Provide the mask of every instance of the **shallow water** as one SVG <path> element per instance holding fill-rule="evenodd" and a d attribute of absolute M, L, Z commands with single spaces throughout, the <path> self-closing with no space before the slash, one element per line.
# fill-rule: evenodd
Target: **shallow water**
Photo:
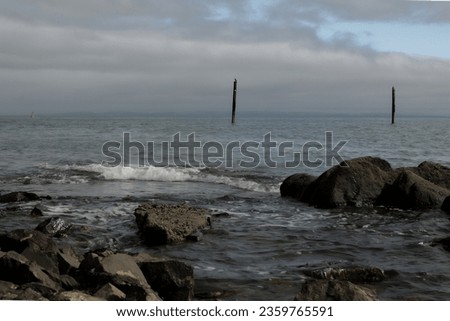
<path fill-rule="evenodd" d="M 450 156 L 442 146 L 449 146 L 449 119 L 399 119 L 397 125 L 391 126 L 385 118 L 242 119 L 237 126 L 231 127 L 226 120 L 172 119 L 68 119 L 48 118 L 23 119 L 2 117 L 0 121 L 1 177 L 0 193 L 22 190 L 53 196 L 51 200 L 22 204 L 17 208 L 4 204 L 0 206 L 0 225 L 2 230 L 36 226 L 43 218 L 31 218 L 28 214 L 35 205 L 41 205 L 46 216 L 59 216 L 74 225 L 73 233 L 61 240 L 84 250 L 106 246 L 125 251 L 144 251 L 180 259 L 194 266 L 199 287 L 214 287 L 224 290 L 224 299 L 253 300 L 290 300 L 298 292 L 305 277 L 303 271 L 306 266 L 321 266 L 333 263 L 372 265 L 392 272 L 386 281 L 375 285 L 380 299 L 390 300 L 403 299 L 450 300 L 450 254 L 438 246 L 432 246 L 433 240 L 450 236 L 450 217 L 440 211 L 413 212 L 383 209 L 321 210 L 279 196 L 278 187 L 284 178 L 295 172 L 307 172 L 317 175 L 327 169 L 323 166 L 312 168 L 284 168 L 284 157 L 273 157 L 279 165 L 272 169 L 261 165 L 254 168 L 242 168 L 238 166 L 243 157 L 238 154 L 230 168 L 138 167 L 105 167 L 100 165 L 105 159 L 100 150 L 106 141 L 122 140 L 123 132 L 130 132 L 133 141 L 166 141 L 178 132 L 184 140 L 192 132 L 203 142 L 215 140 L 224 144 L 231 141 L 262 141 L 265 134 L 271 132 L 273 140 L 279 142 L 291 140 L 299 147 L 308 141 L 324 142 L 326 131 L 333 131 L 334 145 L 340 140 L 349 140 L 342 151 L 342 157 L 349 158 L 370 155 L 386 158 L 393 166 L 416 166 L 426 159 L 450 165 Z M 148 200 L 172 203 L 185 202 L 230 215 L 214 217 L 211 229 L 206 231 L 199 242 L 149 248 L 140 242 L 133 213 L 138 205 Z M 321 150 L 311 156 L 321 159 Z M 137 163 L 141 158 L 132 156 Z"/>

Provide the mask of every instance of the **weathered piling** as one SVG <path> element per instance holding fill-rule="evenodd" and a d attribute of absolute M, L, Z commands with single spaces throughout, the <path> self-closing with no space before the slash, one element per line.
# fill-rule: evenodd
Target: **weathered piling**
<path fill-rule="evenodd" d="M 395 122 L 395 89 L 396 88 L 392 87 L 392 109 L 391 120 L 391 124 L 394 124 Z"/>
<path fill-rule="evenodd" d="M 237 81 L 238 80 L 234 79 L 233 89 L 233 93 L 232 110 L 232 124 L 236 123 L 235 122 L 236 104 L 237 86 Z"/>

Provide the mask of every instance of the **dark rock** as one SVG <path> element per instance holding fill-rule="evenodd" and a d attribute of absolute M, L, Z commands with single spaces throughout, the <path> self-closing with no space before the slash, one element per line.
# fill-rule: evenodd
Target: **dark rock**
<path fill-rule="evenodd" d="M 388 162 L 382 159 L 373 157 L 363 157 L 350 160 L 333 167 L 321 175 L 307 187 L 302 195 L 301 200 L 315 206 L 322 208 L 332 208 L 350 206 L 357 206 L 372 205 L 380 194 L 385 184 L 393 180 L 394 172 Z"/>
<path fill-rule="evenodd" d="M 56 254 L 58 251 L 58 247 L 50 237 L 38 231 L 28 230 L 15 230 L 4 234 L 0 234 L 0 247 L 3 252 L 13 251 L 23 255 L 29 260 L 36 263 L 49 273 L 58 274 L 59 269 L 58 266 L 58 262 Z"/>
<path fill-rule="evenodd" d="M 160 245 L 184 241 L 190 235 L 200 229 L 205 228 L 209 225 L 208 218 L 209 212 L 204 209 L 191 207 L 186 204 L 172 205 L 150 203 L 139 206 L 135 211 L 135 216 L 138 227 L 145 242 L 150 245 Z"/>
<path fill-rule="evenodd" d="M 330 280 L 311 280 L 304 283 L 301 290 L 297 295 L 294 300 L 299 301 L 373 301 L 378 299 L 375 291 L 366 287 L 356 285 L 348 281 Z"/>
<path fill-rule="evenodd" d="M 22 202 L 26 202 L 30 201 L 39 200 L 39 196 L 33 193 L 25 192 L 14 192 L 6 194 L 0 196 L 0 203 L 5 203 Z"/>
<path fill-rule="evenodd" d="M 450 214 L 450 196 L 447 196 L 444 200 L 444 202 L 442 204 L 441 209 L 447 213 L 448 214 Z"/>
<path fill-rule="evenodd" d="M 151 288 L 142 272 L 132 256 L 127 254 L 119 253 L 114 253 L 108 250 L 100 250 L 86 253 L 84 259 L 80 265 L 80 272 L 77 276 L 80 283 L 87 287 L 94 287 L 96 292 L 106 284 L 110 283 L 126 294 L 126 300 L 161 300 Z"/>
<path fill-rule="evenodd" d="M 439 208 L 446 196 L 450 195 L 450 190 L 444 188 L 434 184 L 409 170 L 402 170 L 393 183 L 385 186 L 380 194 L 376 203 L 379 205 L 404 209 L 412 209 L 416 210 L 420 209 Z"/>
<path fill-rule="evenodd" d="M 47 234 L 56 237 L 61 237 L 65 235 L 69 232 L 72 227 L 72 225 L 68 224 L 62 219 L 58 217 L 52 217 L 47 219 L 41 223 L 35 229 L 45 234 Z"/>
<path fill-rule="evenodd" d="M 434 184 L 447 189 L 450 189 L 450 168 L 434 162 L 425 161 L 421 163 L 418 167 L 410 169 L 411 171 Z"/>
<path fill-rule="evenodd" d="M 30 215 L 34 217 L 43 216 L 42 210 L 37 207 L 34 207 L 32 211 L 31 210 Z"/>
<path fill-rule="evenodd" d="M 42 294 L 37 291 L 32 289 L 32 284 L 30 284 L 30 287 L 22 287 L 15 284 L 11 282 L 3 281 L 0 280 L 0 300 L 17 300 L 38 301 L 42 301 L 47 300 Z"/>
<path fill-rule="evenodd" d="M 283 197 L 287 196 L 296 198 L 300 200 L 302 196 L 307 187 L 317 178 L 314 176 L 302 173 L 297 173 L 299 174 L 294 174 L 286 178 L 283 182 L 280 187 L 280 192 Z"/>
<path fill-rule="evenodd" d="M 355 283 L 364 283 L 381 282 L 386 278 L 383 270 L 375 267 L 353 266 L 347 267 L 329 267 L 317 269 L 308 270 L 304 271 L 305 275 L 318 279 L 332 280 L 349 281 Z"/>
<path fill-rule="evenodd" d="M 150 285 L 158 294 L 163 300 L 182 301 L 192 300 L 194 296 L 194 283 L 193 268 L 190 266 L 182 262 L 174 260 L 158 259 L 151 257 L 143 257 L 142 255 L 135 258 L 145 277 Z"/>
<path fill-rule="evenodd" d="M 450 237 L 446 237 L 448 238 L 445 238 L 433 241 L 431 245 L 434 246 L 438 245 L 438 244 L 442 245 L 443 249 L 449 252 L 450 252 Z"/>
<path fill-rule="evenodd" d="M 0 272 L 1 270 L 0 279 L 18 284 L 22 284 L 34 282 L 42 283 L 44 285 L 52 289 L 56 290 L 60 288 L 60 285 L 53 279 L 52 279 L 47 271 L 42 270 L 42 268 L 34 262 L 30 262 L 25 256 L 12 251 L 8 252 L 0 252 Z"/>

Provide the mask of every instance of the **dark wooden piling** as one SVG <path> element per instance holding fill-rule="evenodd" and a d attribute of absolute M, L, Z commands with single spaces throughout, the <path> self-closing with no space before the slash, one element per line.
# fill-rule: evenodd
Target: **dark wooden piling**
<path fill-rule="evenodd" d="M 232 124 L 236 123 L 235 122 L 236 104 L 237 86 L 237 81 L 238 80 L 234 79 L 233 92 L 232 110 Z"/>
<path fill-rule="evenodd" d="M 394 124 L 395 122 L 395 89 L 396 88 L 392 87 L 392 111 L 391 120 L 391 124 Z"/>

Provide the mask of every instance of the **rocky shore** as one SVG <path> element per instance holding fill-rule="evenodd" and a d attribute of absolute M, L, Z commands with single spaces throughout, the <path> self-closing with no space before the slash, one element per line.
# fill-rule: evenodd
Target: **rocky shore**
<path fill-rule="evenodd" d="M 48 217 L 38 206 L 28 214 L 43 220 L 33 229 L 18 229 L 0 233 L 0 299 L 5 300 L 212 300 L 227 299 L 226 290 L 217 288 L 203 280 L 196 285 L 193 267 L 181 261 L 163 257 L 157 257 L 145 252 L 135 253 L 118 252 L 107 248 L 88 250 L 82 254 L 62 240 L 67 240 L 74 232 L 71 224 L 58 217 Z M 280 187 L 281 195 L 319 208 L 366 207 L 398 208 L 419 211 L 438 208 L 450 214 L 450 169 L 440 164 L 425 162 L 416 167 L 393 169 L 387 161 L 372 156 L 349 160 L 328 170 L 318 177 L 300 173 L 286 178 Z M 306 265 L 299 268 L 301 283 L 293 300 L 378 300 L 377 288 L 387 280 L 396 276 L 396 271 L 388 271 L 372 266 L 326 263 L 322 265 Z M 156 203 L 143 203 L 134 210 L 136 230 L 145 246 L 150 247 L 186 242 L 198 241 L 201 237 L 201 232 L 212 228 L 217 217 L 206 209 L 193 207 L 183 203 L 175 205 Z M 14 192 L 0 195 L 0 202 L 13 207 L 29 202 L 48 199 L 29 192 Z M 441 247 L 450 252 L 450 237 L 433 241 L 433 245 Z M 228 217 L 221 212 L 220 217 Z"/>
<path fill-rule="evenodd" d="M 419 210 L 440 208 L 448 212 L 450 208 L 450 169 L 437 163 L 425 162 L 416 167 L 401 168 L 393 169 L 387 161 L 374 157 L 363 157 L 346 161 L 331 168 L 318 177 L 301 173 L 293 175 L 285 179 L 280 187 L 281 195 L 292 197 L 307 204 L 321 208 L 381 206 L 392 208 Z"/>

